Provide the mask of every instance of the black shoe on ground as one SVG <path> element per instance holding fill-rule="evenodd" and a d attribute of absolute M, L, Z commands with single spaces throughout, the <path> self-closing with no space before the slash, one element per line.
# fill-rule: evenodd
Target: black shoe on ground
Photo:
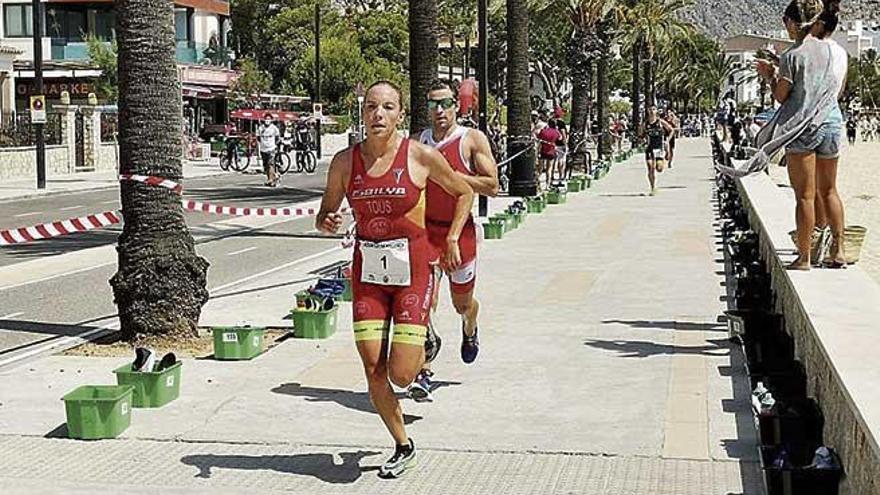
<path fill-rule="evenodd" d="M 397 445 L 393 456 L 386 461 L 379 469 L 379 476 L 383 478 L 390 479 L 398 478 L 404 475 L 406 471 L 415 468 L 417 464 L 415 447 L 412 439 L 409 439 L 408 444 L 404 445 Z"/>

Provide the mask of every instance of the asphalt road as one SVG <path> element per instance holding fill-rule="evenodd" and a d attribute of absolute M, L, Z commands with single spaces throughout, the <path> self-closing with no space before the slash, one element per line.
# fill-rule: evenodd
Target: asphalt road
<path fill-rule="evenodd" d="M 115 254 L 109 246 L 115 243 L 118 229 L 106 229 L 49 240 L 0 248 L 0 268 L 14 271 L 16 263 L 25 268 L 33 264 L 23 263 L 37 258 L 43 259 L 90 248 L 108 247 L 84 252 L 86 266 L 67 272 L 62 271 L 47 277 L 36 277 L 10 286 L 0 283 L 0 366 L 4 358 L 24 352 L 38 344 L 96 329 L 116 321 L 112 293 L 108 282 L 116 270 Z M 197 253 L 209 261 L 208 289 L 230 285 L 239 280 L 339 246 L 339 239 L 320 237 L 314 230 L 312 217 L 266 219 L 256 227 L 221 228 L 231 217 L 188 212 L 187 219 L 197 243 Z M 185 190 L 185 197 L 226 205 L 255 206 L 280 206 L 319 199 L 326 167 L 313 176 L 288 177 L 285 187 L 272 189 L 262 186 L 262 178 L 254 175 L 232 175 L 189 181 Z M 118 190 L 107 190 L 39 198 L 13 203 L 0 204 L 0 228 L 8 227 L 11 219 L 27 218 L 36 222 L 60 219 L 51 213 L 67 207 L 65 218 L 118 207 Z M 39 212 L 28 217 L 14 217 L 28 211 Z"/>
<path fill-rule="evenodd" d="M 226 175 L 184 181 L 184 198 L 222 205 L 239 206 L 277 207 L 319 198 L 324 184 L 327 164 L 325 160 L 314 175 L 287 175 L 282 182 L 282 186 L 274 189 L 263 186 L 265 178 L 261 175 L 231 173 Z M 103 189 L 93 191 L 64 194 L 0 203 L 0 230 L 30 226 L 113 210 L 119 210 L 120 206 L 118 189 Z M 30 243 L 0 247 L 0 267 L 34 258 L 61 254 L 82 249 L 115 243 L 121 229 L 121 224 L 102 229 Z M 195 234 L 199 232 L 199 227 L 208 225 L 222 218 L 212 214 L 187 212 L 186 219 Z"/>

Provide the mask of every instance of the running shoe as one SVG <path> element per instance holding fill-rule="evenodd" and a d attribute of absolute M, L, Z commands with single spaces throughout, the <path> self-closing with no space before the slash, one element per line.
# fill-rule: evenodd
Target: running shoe
<path fill-rule="evenodd" d="M 135 372 L 152 372 L 156 361 L 156 352 L 150 348 L 139 347 L 135 349 L 136 358 L 132 364 L 131 370 Z"/>
<path fill-rule="evenodd" d="M 396 445 L 395 452 L 392 457 L 387 460 L 379 469 L 379 477 L 391 479 L 400 477 L 408 470 L 414 468 L 417 464 L 415 447 L 412 439 L 409 439 L 408 445 Z"/>
<path fill-rule="evenodd" d="M 478 328 L 474 326 L 474 333 L 472 336 L 468 336 L 465 332 L 465 323 L 462 321 L 462 332 L 461 357 L 464 363 L 469 364 L 474 362 L 479 352 L 479 347 Z"/>
<path fill-rule="evenodd" d="M 432 322 L 429 321 L 427 325 L 426 338 L 424 345 L 425 351 L 425 362 L 429 363 L 433 362 L 439 353 L 442 345 L 442 341 L 435 331 Z"/>
<path fill-rule="evenodd" d="M 418 374 L 415 380 L 408 388 L 408 396 L 415 401 L 420 403 L 427 402 L 433 402 L 433 398 L 431 392 L 433 385 L 432 381 L 433 371 L 423 369 Z"/>

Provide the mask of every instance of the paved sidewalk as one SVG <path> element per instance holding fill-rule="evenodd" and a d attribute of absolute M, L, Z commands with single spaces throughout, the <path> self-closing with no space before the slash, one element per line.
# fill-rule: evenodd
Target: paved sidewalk
<path fill-rule="evenodd" d="M 36 177 L 20 179 L 3 180 L 0 186 L 0 202 L 74 192 L 118 187 L 118 177 L 115 171 L 102 171 L 98 172 L 82 172 L 69 174 L 49 175 L 46 182 L 46 188 L 41 190 L 36 188 Z M 222 171 L 219 167 L 219 159 L 214 157 L 208 160 L 184 162 L 184 178 L 193 178 L 204 177 L 229 173 Z"/>
<path fill-rule="evenodd" d="M 713 228 L 711 160 L 707 141 L 681 140 L 676 167 L 660 176 L 660 195 L 649 198 L 640 157 L 617 166 L 589 192 L 570 195 L 568 203 L 528 217 L 524 225 L 501 240 L 482 244 L 478 293 L 483 304 L 480 358 L 469 367 L 458 359 L 459 329 L 445 291 L 436 325 L 445 342 L 435 368 L 440 385 L 433 404 L 402 403 L 411 434 L 420 449 L 420 468 L 399 481 L 378 480 L 374 470 L 389 454 L 389 439 L 371 405 L 350 333 L 350 304 L 343 305 L 338 334 L 325 341 L 287 340 L 254 361 L 226 363 L 209 360 L 185 360 L 182 398 L 159 410 L 133 410 L 132 426 L 117 441 L 85 442 L 54 438 L 63 434 L 64 412 L 59 397 L 80 384 L 113 383 L 111 370 L 126 360 L 53 356 L 0 375 L 0 486 L 13 488 L 12 493 L 125 493 L 470 494 L 713 495 L 760 494 L 748 385 L 737 349 L 729 345 L 719 316 L 725 307 L 722 269 Z M 296 290 L 306 285 L 310 273 L 345 256 L 338 249 L 226 289 L 205 308 L 203 324 L 290 324 L 284 317 Z M 500 208 L 508 199 L 498 198 L 491 207 Z"/>

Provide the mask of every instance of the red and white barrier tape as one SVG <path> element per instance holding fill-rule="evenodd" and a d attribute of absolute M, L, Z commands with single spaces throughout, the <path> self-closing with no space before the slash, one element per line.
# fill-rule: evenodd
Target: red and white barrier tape
<path fill-rule="evenodd" d="M 29 242 L 97 229 L 122 222 L 121 211 L 115 210 L 96 214 L 32 226 L 0 231 L 0 245 L 8 245 Z"/>
<path fill-rule="evenodd" d="M 262 207 L 237 207 L 223 206 L 191 200 L 182 201 L 184 209 L 190 211 L 222 215 L 241 216 L 278 216 L 301 217 L 315 216 L 318 212 L 320 208 L 310 207 L 306 208 L 298 207 L 282 207 L 278 208 Z M 350 208 L 342 208 L 337 213 L 346 213 L 350 212 Z"/>
<path fill-rule="evenodd" d="M 116 210 L 33 226 L 0 231 L 0 246 L 29 242 L 97 229 L 122 222 L 121 211 Z M 223 206 L 191 200 L 181 200 L 182 205 L 185 210 L 212 214 L 238 216 L 269 216 L 302 217 L 315 216 L 320 209 L 313 207 L 286 207 L 276 208 L 254 207 L 239 207 Z M 129 180 L 169 189 L 181 195 L 183 189 L 182 185 L 174 181 L 159 177 L 130 174 L 121 174 L 119 180 Z M 343 214 L 352 212 L 351 208 L 342 208 L 337 212 Z"/>
<path fill-rule="evenodd" d="M 127 180 L 139 182 L 154 186 L 163 187 L 169 189 L 178 194 L 182 194 L 183 190 L 182 184 L 165 178 L 153 176 L 148 176 L 133 174 L 121 174 L 119 178 L 122 180 Z"/>

